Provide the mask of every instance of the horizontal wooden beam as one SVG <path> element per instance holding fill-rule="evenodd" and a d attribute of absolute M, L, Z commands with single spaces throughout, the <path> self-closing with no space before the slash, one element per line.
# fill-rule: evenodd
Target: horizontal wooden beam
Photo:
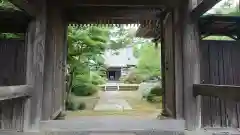
<path fill-rule="evenodd" d="M 203 96 L 217 97 L 223 99 L 238 101 L 240 101 L 240 86 L 225 85 L 221 85 L 205 84 L 194 84 L 193 87 L 193 96 L 195 96 L 195 97 L 200 95 Z"/>
<path fill-rule="evenodd" d="M 220 1 L 221 0 L 202 0 L 195 8 L 195 5 L 191 11 L 191 17 L 195 20 L 197 19 L 210 9 Z"/>
<path fill-rule="evenodd" d="M 137 20 L 133 18 L 124 18 L 126 19 L 118 18 L 113 18 L 109 19 L 103 18 L 99 18 L 91 19 L 93 18 L 86 19 L 86 17 L 83 21 L 80 17 L 79 19 L 75 18 L 77 19 L 72 19 L 68 22 L 71 24 L 137 24 L 142 20 Z"/>
<path fill-rule="evenodd" d="M 119 6 L 124 7 L 165 7 L 163 6 L 171 7 L 175 7 L 179 5 L 179 3 L 183 0 L 152 0 L 148 1 L 144 0 L 98 0 L 100 1 L 92 0 L 67 0 L 63 1 L 61 2 L 63 2 L 65 6 L 69 7 L 76 6 L 98 6 L 121 7 Z"/>
<path fill-rule="evenodd" d="M 72 22 L 72 20 L 79 20 L 83 21 L 92 20 L 116 20 L 114 19 L 121 20 L 126 20 L 126 21 L 130 19 L 138 21 L 139 20 L 152 20 L 157 19 L 156 15 L 162 11 L 161 9 L 154 9 L 154 10 L 146 8 L 142 9 L 143 8 L 135 8 L 117 7 L 93 7 L 89 8 L 83 7 L 85 8 L 79 8 L 71 9 L 67 11 L 68 16 L 67 16 L 69 21 Z"/>
<path fill-rule="evenodd" d="M 4 100 L 16 98 L 22 97 L 26 97 L 30 96 L 32 91 L 32 87 L 28 85 L 20 85 L 16 86 L 4 86 L 0 87 L 0 100 Z"/>

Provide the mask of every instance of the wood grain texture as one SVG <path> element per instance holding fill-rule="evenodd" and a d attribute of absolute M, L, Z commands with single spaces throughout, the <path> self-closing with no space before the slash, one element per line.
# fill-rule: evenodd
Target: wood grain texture
<path fill-rule="evenodd" d="M 240 66 L 238 61 L 240 48 L 238 45 L 240 43 L 236 41 L 201 41 L 201 79 L 204 87 L 205 87 L 204 91 L 209 92 L 211 96 L 206 96 L 208 95 L 203 96 L 202 107 L 202 127 L 229 127 L 234 128 L 239 127 L 239 119 L 240 115 L 239 104 L 239 91 L 238 93 L 240 82 L 240 75 L 239 70 Z M 205 90 L 209 89 L 209 91 Z"/>
<path fill-rule="evenodd" d="M 24 78 L 26 78 L 26 47 L 23 40 L 12 39 L 10 40 L 1 40 L 0 43 L 0 87 L 0 130 L 22 131 L 23 130 L 24 112 L 24 106 L 26 98 L 26 96 L 30 96 L 31 89 L 29 86 L 25 85 L 26 82 Z"/>
<path fill-rule="evenodd" d="M 10 40 L 0 40 L 0 86 L 22 85 L 24 85 L 26 81 L 25 80 L 24 78 L 26 77 L 26 64 L 25 66 L 26 60 L 26 47 L 23 40 L 12 39 Z"/>
<path fill-rule="evenodd" d="M 66 55 L 64 55 L 65 44 L 66 37 L 65 39 L 66 33 L 65 35 L 67 25 L 64 18 L 62 11 L 58 5 L 54 5 L 49 1 L 43 1 L 41 4 L 41 12 L 37 15 L 35 20 L 30 23 L 27 35 L 28 54 L 27 67 L 27 84 L 33 86 L 34 90 L 32 94 L 32 98 L 28 100 L 25 106 L 26 111 L 25 114 L 26 119 L 24 124 L 26 129 L 39 129 L 39 122 L 42 120 L 47 120 L 55 118 L 53 115 L 58 115 L 57 113 L 61 112 L 64 104 L 63 97 L 65 91 L 65 87 L 63 87 L 65 82 L 65 71 Z"/>
<path fill-rule="evenodd" d="M 31 20 L 33 21 L 29 24 L 29 27 L 27 35 L 27 75 L 26 80 L 27 84 L 32 86 L 33 88 L 32 98 L 29 99 L 25 107 L 25 117 L 26 115 L 25 126 L 26 130 L 31 129 L 35 129 L 35 130 L 39 128 L 39 123 L 41 118 L 42 106 L 43 85 L 44 73 L 44 63 L 45 59 L 44 55 L 45 53 L 46 27 L 46 10 L 44 6 L 43 5 L 41 13 L 37 16 L 35 20 Z"/>
<path fill-rule="evenodd" d="M 176 102 L 175 100 L 176 106 L 176 117 L 177 119 L 181 119 L 184 118 L 183 101 L 183 67 L 183 59 L 182 52 L 183 50 L 182 45 L 182 41 L 181 36 L 180 36 L 182 31 L 181 30 L 182 23 L 181 20 L 179 10 L 177 7 L 174 11 L 174 23 L 173 27 L 174 31 L 174 54 L 175 76 L 175 90 Z"/>
<path fill-rule="evenodd" d="M 47 120 L 54 119 L 62 110 L 63 112 L 64 101 L 63 96 L 65 92 L 66 91 L 64 86 L 65 80 L 65 73 L 64 75 L 65 69 L 66 59 L 67 55 L 64 55 L 65 51 L 66 42 L 64 41 L 66 40 L 65 35 L 67 25 L 66 24 L 65 19 L 61 10 L 61 8 L 56 5 L 50 2 L 48 2 L 47 17 L 47 31 L 46 36 L 47 34 L 45 56 L 47 58 L 45 61 L 44 70 L 44 88 L 43 99 L 42 120 Z M 50 6 L 54 5 L 54 7 Z"/>
<path fill-rule="evenodd" d="M 183 81 L 184 87 L 183 85 L 184 91 L 184 117 L 186 121 L 186 128 L 191 130 L 192 129 L 199 128 L 199 124 L 200 116 L 198 116 L 197 102 L 196 98 L 193 97 L 193 84 L 199 84 L 200 82 L 200 59 L 199 40 L 199 36 L 197 22 L 194 22 L 190 17 L 190 12 L 188 8 L 188 3 L 187 3 L 182 7 L 181 16 L 182 21 L 183 25 L 182 27 L 183 29 L 182 35 L 183 53 L 183 77 L 184 77 Z"/>
<path fill-rule="evenodd" d="M 10 100 L 5 100 L 0 102 L 0 130 L 6 130 L 17 131 L 21 131 L 23 130 L 23 126 L 24 116 L 23 118 L 24 108 L 25 98 L 18 98 Z"/>

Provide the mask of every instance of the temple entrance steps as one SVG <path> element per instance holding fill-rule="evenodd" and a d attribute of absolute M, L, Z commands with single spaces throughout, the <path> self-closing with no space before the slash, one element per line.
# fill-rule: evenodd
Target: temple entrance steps
<path fill-rule="evenodd" d="M 119 82 L 108 82 L 108 83 L 101 85 L 98 86 L 100 87 L 102 91 L 137 91 L 139 87 L 139 84 L 127 84 Z"/>
<path fill-rule="evenodd" d="M 111 85 L 113 86 L 105 86 L 105 91 L 118 91 L 119 89 L 120 88 L 116 85 Z"/>

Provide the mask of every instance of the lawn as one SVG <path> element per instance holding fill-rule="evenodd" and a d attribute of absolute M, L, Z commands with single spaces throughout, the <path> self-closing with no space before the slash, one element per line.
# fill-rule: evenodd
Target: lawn
<path fill-rule="evenodd" d="M 101 92 L 93 96 L 87 97 L 74 97 L 74 100 L 78 102 L 85 102 L 87 107 L 85 110 L 79 111 L 68 111 L 67 114 L 67 119 L 82 116 L 95 116 L 118 115 L 123 116 L 146 117 L 155 117 L 159 114 L 161 113 L 161 107 L 162 107 L 161 103 L 150 103 L 148 102 L 144 99 L 142 99 L 141 94 L 137 91 L 119 91 L 115 96 L 114 98 L 122 98 L 126 100 L 133 109 L 132 110 L 118 111 L 94 111 L 93 109 L 100 97 L 101 93 Z"/>

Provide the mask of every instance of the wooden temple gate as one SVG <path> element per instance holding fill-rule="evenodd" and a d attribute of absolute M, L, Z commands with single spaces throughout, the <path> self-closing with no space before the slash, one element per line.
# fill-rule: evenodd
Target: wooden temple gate
<path fill-rule="evenodd" d="M 18 63 L 21 58 L 25 65 L 21 63 L 18 67 L 19 72 L 15 70 L 16 74 L 25 73 L 22 78 L 25 82 L 14 84 L 9 84 L 5 83 L 3 87 L 0 87 L 1 106 L 0 111 L 1 121 L 0 129 L 7 129 L 24 131 L 31 130 L 38 130 L 41 121 L 46 120 L 51 120 L 64 109 L 65 83 L 65 72 L 67 49 L 66 39 L 67 25 L 72 23 L 83 24 L 106 23 L 104 24 L 113 23 L 121 24 L 128 23 L 142 23 L 143 27 L 158 28 L 154 35 L 155 41 L 162 42 L 162 60 L 165 62 L 162 64 L 165 93 L 164 100 L 164 109 L 169 116 L 174 119 L 184 119 L 186 123 L 186 129 L 192 130 L 203 127 L 215 127 L 215 125 L 223 127 L 227 126 L 234 127 L 239 127 L 239 122 L 238 105 L 235 103 L 230 103 L 231 109 L 226 109 L 222 111 L 222 108 L 228 106 L 228 102 L 222 101 L 218 98 L 238 101 L 240 94 L 238 86 L 217 86 L 212 84 L 238 84 L 238 77 L 234 78 L 233 74 L 238 73 L 235 68 L 239 68 L 237 64 L 223 63 L 238 54 L 236 53 L 231 54 L 224 48 L 217 51 L 211 48 L 220 46 L 208 45 L 203 45 L 200 39 L 200 35 L 207 34 L 207 30 L 203 32 L 199 29 L 198 18 L 216 3 L 216 0 L 174 0 L 126 1 L 113 1 L 105 0 L 100 2 L 92 1 L 76 1 L 72 0 L 68 1 L 61 0 L 59 1 L 51 0 L 35 1 L 11 0 L 11 2 L 27 12 L 30 18 L 24 25 L 19 24 L 18 30 L 25 34 L 26 38 L 23 46 L 22 55 L 12 60 Z M 210 114 L 205 112 L 212 106 L 217 107 L 218 111 L 211 110 Z M 219 57 L 223 57 L 226 52 L 228 54 L 222 62 Z M 213 73 L 208 76 L 201 74 L 213 71 Z M 10 105 L 9 109 L 4 109 L 6 104 Z M 4 49 L 4 45 L 0 44 L 1 49 Z M 10 28 L 9 23 L 3 23 Z M 3 53 L 0 55 L 10 55 Z M 221 63 L 225 66 L 219 66 Z M 199 96 L 208 96 L 203 98 Z M 157 26 L 160 24 L 161 29 Z M 10 50 L 12 46 L 8 46 Z M 17 53 L 13 51 L 11 54 Z M 14 56 L 10 56 L 9 60 Z M 4 31 L 9 30 L 5 28 Z M 239 50 L 234 49 L 235 52 Z M 2 67 L 10 65 L 7 64 Z M 216 99 L 211 97 L 218 97 Z"/>

